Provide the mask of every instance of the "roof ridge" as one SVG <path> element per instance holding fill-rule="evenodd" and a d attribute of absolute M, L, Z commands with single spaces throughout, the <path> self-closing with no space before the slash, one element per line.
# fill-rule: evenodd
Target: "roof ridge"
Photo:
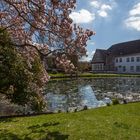
<path fill-rule="evenodd" d="M 123 42 L 117 43 L 116 43 L 112 45 L 111 46 L 110 48 L 113 46 L 124 44 L 131 43 L 140 42 L 140 39 L 136 39 L 138 40 L 132 40 Z"/>

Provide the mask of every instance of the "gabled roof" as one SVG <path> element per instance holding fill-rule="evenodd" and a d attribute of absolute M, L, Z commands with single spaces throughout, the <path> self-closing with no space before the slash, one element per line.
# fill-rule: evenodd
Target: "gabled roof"
<path fill-rule="evenodd" d="M 95 53 L 91 62 L 97 63 L 95 62 L 105 62 L 106 53 L 107 51 L 103 49 L 96 49 Z"/>
<path fill-rule="evenodd" d="M 140 53 L 140 40 L 133 40 L 135 41 L 130 41 L 116 44 L 111 46 L 107 51 L 108 54 L 111 54 L 115 56 L 118 56 L 131 54 Z"/>
<path fill-rule="evenodd" d="M 112 45 L 109 49 L 105 50 L 101 49 L 96 49 L 95 53 L 91 62 L 93 63 L 97 63 L 104 62 L 107 60 L 105 59 L 109 57 L 108 56 L 114 57 L 116 56 L 120 56 L 133 54 L 140 53 L 140 39 L 138 40 L 130 41 L 116 44 Z"/>

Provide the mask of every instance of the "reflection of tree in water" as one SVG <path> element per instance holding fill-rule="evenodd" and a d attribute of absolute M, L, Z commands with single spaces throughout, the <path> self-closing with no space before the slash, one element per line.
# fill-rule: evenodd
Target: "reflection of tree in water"
<path fill-rule="evenodd" d="M 76 107 L 80 104 L 81 100 L 80 98 L 81 98 L 79 93 L 78 92 L 78 84 L 79 86 L 78 82 L 80 82 L 76 79 L 74 80 L 64 80 L 52 81 L 47 84 L 45 93 L 48 93 L 45 95 L 49 95 L 47 94 L 51 93 L 51 96 L 47 96 L 47 100 L 49 100 L 48 103 L 51 108 L 50 109 L 50 110 L 54 111 L 56 106 L 57 109 L 55 110 L 66 110 L 64 111 L 68 110 L 68 108 L 72 107 Z M 53 101 L 50 101 L 51 100 Z"/>
<path fill-rule="evenodd" d="M 46 86 L 46 88 L 45 93 L 52 92 L 55 94 L 66 94 L 78 92 L 78 80 L 57 80 L 53 81 L 50 81 Z"/>
<path fill-rule="evenodd" d="M 139 95 L 140 91 L 140 79 L 138 78 L 94 78 L 90 79 L 80 78 L 79 79 L 65 80 L 59 80 L 51 81 L 47 84 L 45 92 L 46 95 L 48 95 L 46 99 L 49 106 L 53 108 L 55 110 L 56 107 L 59 110 L 68 110 L 68 108 L 74 107 L 81 106 L 83 100 L 87 100 L 86 99 L 82 99 L 86 97 L 84 97 L 80 94 L 80 90 L 82 87 L 91 86 L 97 98 L 98 99 L 104 99 L 104 98 L 106 95 L 112 98 L 116 96 L 115 94 L 130 95 L 128 94 L 138 93 Z"/>
<path fill-rule="evenodd" d="M 125 92 L 136 92 L 136 93 L 140 92 L 140 78 L 123 78 L 117 77 L 119 78 L 96 78 L 88 79 L 82 78 L 71 80 L 64 80 L 52 81 L 48 83 L 46 87 L 46 91 L 45 93 L 51 92 L 55 94 L 63 94 L 69 96 L 77 96 L 78 92 L 78 88 L 81 87 L 88 85 L 91 85 L 94 91 L 107 92 L 120 92 L 118 93 Z"/>

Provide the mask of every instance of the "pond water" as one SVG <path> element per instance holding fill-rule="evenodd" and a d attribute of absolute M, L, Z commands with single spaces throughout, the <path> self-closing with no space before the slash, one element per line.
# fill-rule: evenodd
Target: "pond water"
<path fill-rule="evenodd" d="M 64 80 L 53 80 L 48 83 L 46 87 L 44 98 L 46 99 L 47 103 L 47 107 L 49 111 L 56 112 L 60 112 L 58 111 L 65 112 L 71 112 L 89 108 L 94 108 L 98 107 L 105 106 L 108 104 L 106 103 L 111 103 L 114 98 L 119 100 L 120 103 L 127 102 L 131 102 L 140 101 L 140 78 L 122 78 L 118 77 L 120 78 L 87 78 L 89 79 L 83 78 Z"/>

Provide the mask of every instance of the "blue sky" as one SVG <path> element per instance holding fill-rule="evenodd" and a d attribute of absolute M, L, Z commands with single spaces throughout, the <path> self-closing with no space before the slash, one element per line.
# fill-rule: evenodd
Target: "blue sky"
<path fill-rule="evenodd" d="M 87 28 L 95 31 L 96 35 L 92 37 L 90 41 L 88 41 L 87 51 L 88 57 L 83 59 L 87 60 L 91 60 L 93 54 L 97 48 L 103 49 L 107 49 L 108 48 L 112 45 L 118 43 L 133 40 L 140 39 L 140 0 L 77 0 L 77 8 L 72 12 L 70 16 L 73 20 L 73 21 L 81 26 L 86 29 Z"/>

